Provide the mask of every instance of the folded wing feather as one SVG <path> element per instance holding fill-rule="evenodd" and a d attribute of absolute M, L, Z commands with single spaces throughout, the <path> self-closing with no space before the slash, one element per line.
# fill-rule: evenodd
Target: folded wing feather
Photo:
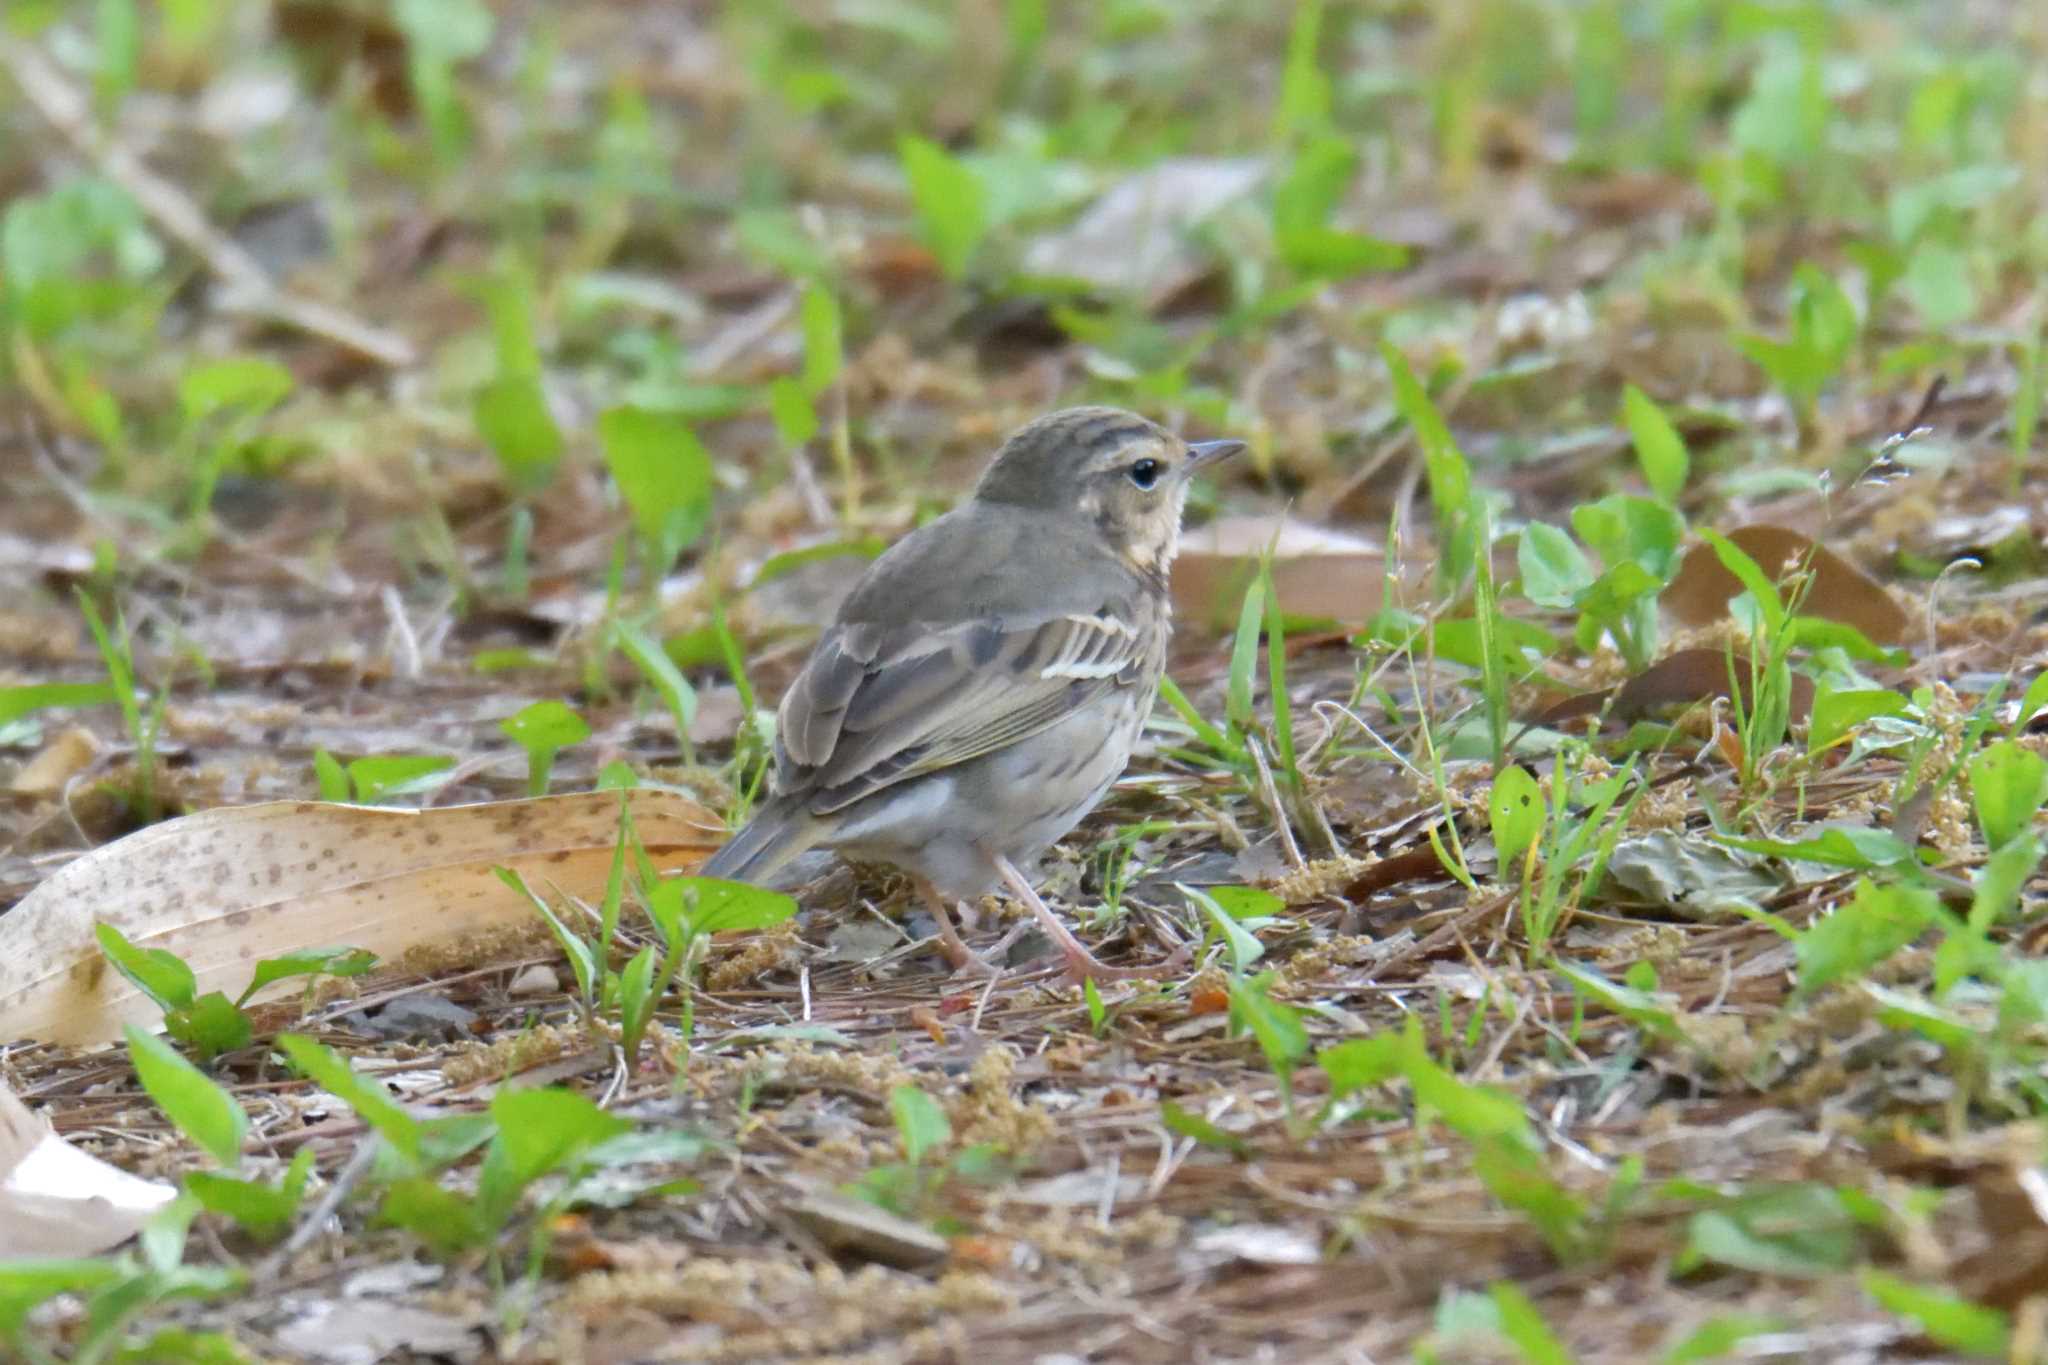
<path fill-rule="evenodd" d="M 1047 728 L 1095 695 L 1140 676 L 1145 664 L 1138 629 L 1107 606 L 1102 611 L 967 622 L 949 626 L 848 624 L 832 628 L 784 699 L 779 717 L 778 792 L 809 792 L 814 813 L 833 811 L 895 783 L 980 756 Z"/>

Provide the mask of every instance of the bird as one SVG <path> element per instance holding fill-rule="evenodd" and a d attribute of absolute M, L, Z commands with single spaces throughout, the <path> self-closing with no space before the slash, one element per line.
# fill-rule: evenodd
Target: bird
<path fill-rule="evenodd" d="M 1143 975 L 1101 963 L 1045 904 L 1021 870 L 1075 827 L 1121 776 L 1159 688 L 1171 629 L 1169 577 L 1191 480 L 1244 447 L 1242 440 L 1188 441 L 1142 416 L 1108 406 L 1059 410 L 1018 428 L 1001 445 L 965 501 L 902 538 L 867 566 L 778 706 L 771 795 L 699 872 L 708 877 L 758 883 L 800 854 L 819 849 L 904 870 L 935 917 L 942 948 L 956 969 L 998 970 L 967 949 L 948 908 L 1003 886 L 1037 918 L 1075 979 Z"/>

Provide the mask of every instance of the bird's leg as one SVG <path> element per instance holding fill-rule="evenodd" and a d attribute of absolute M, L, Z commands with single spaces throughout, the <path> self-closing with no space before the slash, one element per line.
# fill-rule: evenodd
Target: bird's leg
<path fill-rule="evenodd" d="M 1002 969 L 974 952 L 963 941 L 954 924 L 946 899 L 928 879 L 913 876 L 913 880 L 919 893 L 934 916 L 942 949 L 949 962 L 956 971 L 974 970 L 990 976 L 1000 975 Z"/>
<path fill-rule="evenodd" d="M 1139 968 L 1117 968 L 1101 963 L 1043 901 L 1029 882 L 1005 856 L 992 854 L 995 867 L 1011 892 L 1029 908 L 1047 934 L 1060 949 L 1070 976 L 1077 981 L 1085 979 L 1112 980 L 1143 978 L 1157 975 L 1156 971 Z"/>

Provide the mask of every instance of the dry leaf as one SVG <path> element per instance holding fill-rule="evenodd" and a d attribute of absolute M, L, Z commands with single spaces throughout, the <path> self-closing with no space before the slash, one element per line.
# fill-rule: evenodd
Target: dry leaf
<path fill-rule="evenodd" d="M 1155 307 L 1195 281 L 1209 268 L 1205 256 L 1190 246 L 1189 228 L 1251 194 L 1265 177 L 1268 165 L 1261 159 L 1217 159 L 1186 157 L 1164 160 L 1117 183 L 1065 229 L 1037 241 L 1026 251 L 1025 268 L 1029 274 L 1079 279 L 1104 290 L 1128 292 Z"/>
<path fill-rule="evenodd" d="M 334 1365 L 369 1365 L 398 1356 L 467 1359 L 476 1357 L 478 1342 L 470 1322 L 413 1305 L 382 1299 L 324 1299 L 296 1301 L 297 1315 L 276 1330 L 277 1341 L 299 1358 Z"/>
<path fill-rule="evenodd" d="M 1246 588 L 1256 574 L 1261 556 L 1272 546 L 1274 586 L 1284 613 L 1360 625 L 1378 612 L 1384 596 L 1386 561 L 1381 547 L 1362 537 L 1296 521 L 1267 517 L 1224 518 L 1185 533 L 1170 581 L 1175 608 L 1180 616 L 1215 629 L 1228 630 L 1235 626 Z"/>
<path fill-rule="evenodd" d="M 812 1190 L 796 1196 L 783 1210 L 833 1251 L 901 1268 L 914 1269 L 942 1262 L 948 1258 L 951 1248 L 947 1240 L 919 1224 L 891 1213 L 870 1202 L 823 1190 Z"/>
<path fill-rule="evenodd" d="M 1254 1224 L 1242 1224 L 1218 1228 L 1198 1234 L 1193 1241 L 1194 1251 L 1227 1257 L 1258 1265 L 1312 1265 L 1322 1262 L 1322 1247 L 1313 1230 L 1294 1226 Z"/>
<path fill-rule="evenodd" d="M 1696 648 L 1676 651 L 1616 688 L 1586 693 L 1555 704 L 1539 715 L 1536 723 L 1553 728 L 1585 716 L 1598 715 L 1613 696 L 1609 720 L 1622 723 L 1648 718 L 1672 706 L 1730 696 L 1730 657 L 1718 649 Z M 1814 701 L 1814 684 L 1802 674 L 1791 674 L 1790 720 L 1796 723 L 1806 720 Z M 1748 660 L 1738 653 L 1732 671 L 1745 708 L 1753 704 Z"/>
<path fill-rule="evenodd" d="M 1706 920 L 1731 903 L 1752 903 L 1768 897 L 1783 886 L 1760 858 L 1673 831 L 1657 831 L 1618 842 L 1607 863 L 1607 873 L 1615 882 L 1663 908 L 1695 920 Z"/>
<path fill-rule="evenodd" d="M 0 1262 L 12 1257 L 76 1257 L 96 1254 L 129 1239 L 152 1214 L 177 1196 L 174 1186 L 133 1176 L 67 1144 L 4 1085 L 0 1083 Z"/>
<path fill-rule="evenodd" d="M 1813 581 L 1798 609 L 1803 614 L 1856 626 L 1873 644 L 1895 646 L 1905 637 L 1908 616 L 1877 581 L 1839 555 L 1795 530 L 1760 524 L 1729 532 L 1726 538 L 1750 556 L 1767 576 L 1778 582 L 1798 570 L 1810 552 Z M 1663 607 L 1686 626 L 1706 626 L 1726 619 L 1728 600 L 1745 590 L 1739 580 L 1721 564 L 1712 546 L 1702 543 L 1688 549 L 1679 570 L 1660 598 Z"/>
<path fill-rule="evenodd" d="M 360 946 L 389 961 L 408 949 L 526 920 L 533 909 L 493 874 L 494 864 L 517 869 L 542 893 L 550 884 L 588 899 L 600 898 L 617 836 L 620 794 L 598 792 L 416 811 L 309 802 L 284 802 L 213 810 L 152 826 L 79 858 L 42 883 L 0 921 L 0 1036 L 82 1045 L 113 1040 L 124 1022 L 154 1025 L 159 1011 L 100 955 L 93 924 L 104 919 L 140 947 L 172 950 L 194 970 L 200 992 L 241 993 L 257 960 L 311 947 Z M 631 798 L 635 830 L 658 865 L 693 864 L 723 839 L 722 823 L 702 806 L 670 792 L 634 791 Z M 285 981 L 272 994 L 303 986 Z"/>
<path fill-rule="evenodd" d="M 92 766 L 101 753 L 101 745 L 93 733 L 79 726 L 72 726 L 57 734 L 15 774 L 11 786 L 16 793 L 34 796 L 49 796 L 62 792 L 72 779 Z"/>
<path fill-rule="evenodd" d="M 1953 1280 L 1972 1300 L 2011 1310 L 2030 1297 L 2048 1294 L 2048 1171 L 2037 1165 L 1986 1169 L 1977 1173 L 1971 1182 L 1976 1208 L 1991 1243 L 1986 1249 L 1964 1259 L 1952 1269 Z"/>

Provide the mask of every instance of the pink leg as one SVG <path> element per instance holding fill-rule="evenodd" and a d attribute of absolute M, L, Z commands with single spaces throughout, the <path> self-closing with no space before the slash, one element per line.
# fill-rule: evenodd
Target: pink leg
<path fill-rule="evenodd" d="M 1095 958 L 1053 911 L 1047 907 L 1031 885 L 1007 858 L 995 854 L 993 861 L 1004 882 L 1013 894 L 1027 906 L 1060 950 L 1072 979 L 1121 980 L 1156 976 L 1160 969 L 1110 967 Z"/>
<path fill-rule="evenodd" d="M 958 933 L 945 898 L 930 881 L 914 876 L 916 888 L 927 904 L 935 919 L 943 953 L 956 971 L 974 970 L 990 976 L 1000 975 L 1002 969 L 969 949 Z"/>

